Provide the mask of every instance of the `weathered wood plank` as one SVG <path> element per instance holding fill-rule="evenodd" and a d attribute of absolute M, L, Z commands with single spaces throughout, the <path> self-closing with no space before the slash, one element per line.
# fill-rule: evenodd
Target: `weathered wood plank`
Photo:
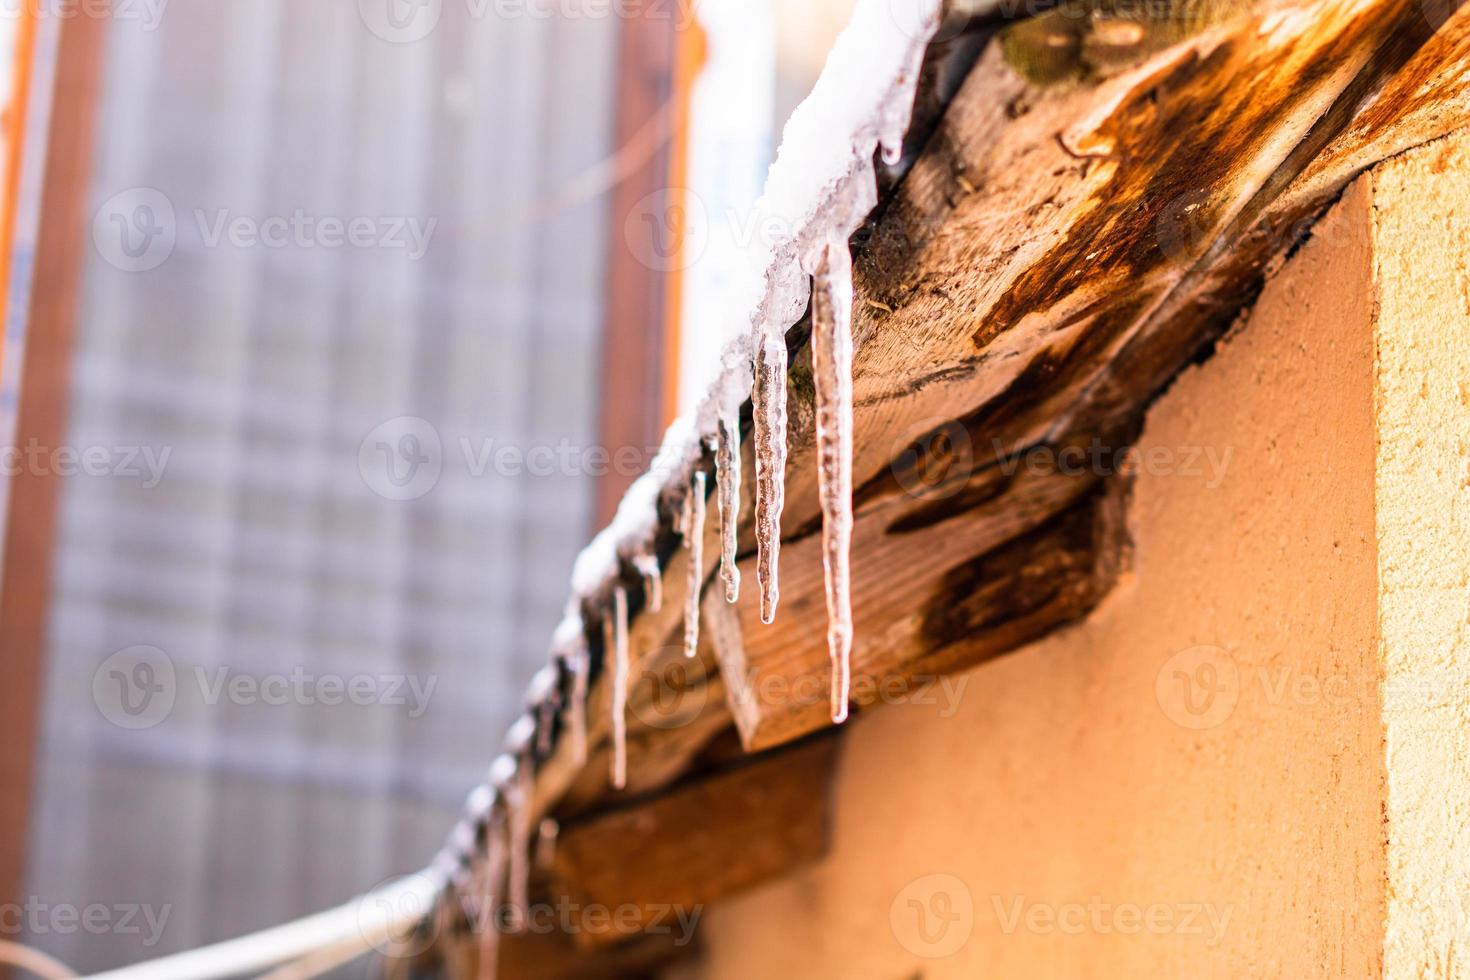
<path fill-rule="evenodd" d="M 505 935 L 500 939 L 497 980 L 636 980 L 656 975 L 675 964 L 698 953 L 698 942 L 685 942 L 679 933 L 654 933 L 628 936 L 620 943 L 591 948 L 577 945 L 555 918 L 536 932 Z M 443 977 L 449 980 L 477 980 L 483 975 L 479 969 L 480 944 L 477 936 L 462 923 L 459 927 L 435 938 L 435 942 L 416 952 L 387 958 L 383 973 L 387 980 L 413 980 L 420 977 Z"/>
<path fill-rule="evenodd" d="M 976 485 L 950 485 L 954 495 L 932 498 L 916 510 L 911 499 L 892 496 L 864 510 L 855 528 L 854 549 L 863 559 L 853 573 L 856 638 L 853 653 L 853 702 L 860 707 L 905 700 L 941 675 L 1011 650 L 1085 614 L 1110 588 L 1120 563 L 1124 538 L 1121 517 L 1094 475 L 1038 474 L 1019 468 L 1010 476 L 992 467 Z M 739 610 L 744 643 L 741 658 L 721 665 L 728 689 L 739 697 L 732 711 L 747 750 L 766 748 L 830 724 L 826 636 L 819 626 L 825 619 L 819 537 L 809 534 L 784 551 L 791 571 L 784 614 L 769 626 L 761 625 L 756 597 L 744 598 Z"/>
<path fill-rule="evenodd" d="M 551 869 L 557 894 L 567 896 L 578 917 L 574 937 L 580 945 L 598 947 L 653 926 L 675 927 L 696 920 L 708 903 L 739 892 L 821 857 L 828 847 L 830 777 L 836 754 L 836 740 L 822 738 L 680 787 L 667 794 L 619 808 L 563 828 Z M 599 920 L 612 912 L 621 917 L 617 928 L 604 928 Z"/>

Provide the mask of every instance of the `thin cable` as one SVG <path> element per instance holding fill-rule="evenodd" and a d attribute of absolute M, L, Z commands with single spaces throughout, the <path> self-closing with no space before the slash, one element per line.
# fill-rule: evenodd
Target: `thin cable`
<path fill-rule="evenodd" d="M 77 977 L 76 973 L 57 960 L 38 950 L 12 941 L 0 939 L 0 964 L 10 965 L 46 980 L 70 980 Z"/>
<path fill-rule="evenodd" d="M 432 910 L 446 883 L 441 872 L 426 870 L 392 882 L 343 905 L 272 928 L 224 942 L 94 975 L 89 980 L 219 980 L 257 973 L 293 961 L 308 961 L 305 967 L 321 966 L 317 972 L 286 974 L 300 978 L 312 976 L 374 948 L 384 948 L 393 937 L 416 924 Z"/>
<path fill-rule="evenodd" d="M 346 946 L 340 946 L 324 949 L 288 963 L 261 976 L 258 980 L 312 980 L 363 955 L 367 950 Z"/>

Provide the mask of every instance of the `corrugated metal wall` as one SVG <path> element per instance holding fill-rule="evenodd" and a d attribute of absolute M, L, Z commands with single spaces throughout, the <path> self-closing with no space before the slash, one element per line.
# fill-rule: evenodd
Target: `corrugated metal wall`
<path fill-rule="evenodd" d="M 547 213 L 538 207 L 607 154 L 616 22 L 609 17 L 497 18 L 495 4 L 448 0 L 415 6 L 402 0 L 173 0 L 151 24 L 144 7 L 111 23 L 84 297 L 71 406 L 71 444 L 108 471 L 64 480 L 31 874 L 32 902 L 111 909 L 103 932 L 32 925 L 29 941 L 86 970 L 222 939 L 328 905 L 428 859 L 463 794 L 493 753 L 560 610 L 572 556 L 589 531 L 592 480 L 581 474 L 594 433 L 605 215 L 597 197 Z M 320 223 L 303 233 L 300 218 L 371 219 L 365 246 L 340 245 Z M 422 259 L 391 243 L 410 239 L 398 220 L 436 223 Z M 552 472 L 516 473 L 517 451 L 554 449 Z M 399 44 L 423 25 L 383 19 L 383 6 L 396 15 L 440 18 L 424 38 Z M 337 684 L 362 684 L 363 703 L 329 704 Z M 156 945 L 146 915 L 167 916 Z M 248 242 L 251 228 L 276 242 Z"/>

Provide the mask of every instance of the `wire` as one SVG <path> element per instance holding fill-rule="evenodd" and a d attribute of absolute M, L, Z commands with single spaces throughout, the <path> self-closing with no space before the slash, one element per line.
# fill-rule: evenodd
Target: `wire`
<path fill-rule="evenodd" d="M 272 977 L 306 980 L 373 949 L 386 947 L 394 936 L 415 925 L 433 909 L 446 883 L 441 872 L 427 870 L 399 879 L 336 908 L 235 939 L 91 976 L 90 980 L 217 980 L 254 974 L 289 962 L 296 972 L 279 972 Z"/>
<path fill-rule="evenodd" d="M 346 945 L 335 947 L 329 947 L 292 961 L 262 976 L 258 980 L 311 980 L 361 956 L 365 950 Z"/>
<path fill-rule="evenodd" d="M 57 960 L 38 950 L 12 941 L 0 939 L 0 963 L 17 967 L 22 970 L 47 980 L 69 980 L 76 977 L 76 973 Z"/>

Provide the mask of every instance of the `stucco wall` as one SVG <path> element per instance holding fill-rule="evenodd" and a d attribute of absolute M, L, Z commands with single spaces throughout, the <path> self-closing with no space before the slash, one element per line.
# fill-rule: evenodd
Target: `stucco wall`
<path fill-rule="evenodd" d="M 1373 177 L 1374 276 L 1378 301 L 1378 371 L 1375 397 L 1378 420 L 1377 516 L 1380 624 L 1386 684 L 1383 698 L 1388 772 L 1388 911 L 1385 962 L 1390 977 L 1459 977 L 1470 969 L 1470 839 L 1470 555 L 1470 217 L 1470 138 L 1442 140 L 1384 164 Z"/>
<path fill-rule="evenodd" d="M 822 865 L 710 911 L 702 928 L 707 954 L 687 975 L 721 978 L 780 976 L 863 978 L 1367 976 L 1381 971 L 1385 909 L 1385 773 L 1377 658 L 1373 297 L 1369 185 L 1360 181 L 1267 289 L 1248 322 L 1206 363 L 1183 376 L 1149 414 L 1130 513 L 1136 549 L 1132 574 L 1085 624 L 961 676 L 957 704 L 889 706 L 854 720 L 837 779 L 833 853 Z"/>

